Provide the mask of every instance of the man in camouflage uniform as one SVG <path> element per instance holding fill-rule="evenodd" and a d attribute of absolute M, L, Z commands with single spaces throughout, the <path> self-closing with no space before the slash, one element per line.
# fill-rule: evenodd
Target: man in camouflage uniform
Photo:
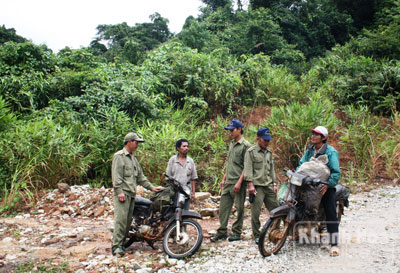
<path fill-rule="evenodd" d="M 244 163 L 244 157 L 247 150 L 250 146 L 250 143 L 243 138 L 242 134 L 243 126 L 241 122 L 237 120 L 232 120 L 230 125 L 224 129 L 230 130 L 232 139 L 233 139 L 229 146 L 229 150 L 228 154 L 226 172 L 221 182 L 220 187 L 222 190 L 220 204 L 220 210 L 219 214 L 220 226 L 217 232 L 216 236 L 210 237 L 212 242 L 227 238 L 227 227 L 229 216 L 231 212 L 233 204 L 234 202 L 237 212 L 237 218 L 232 227 L 232 235 L 227 239 L 230 241 L 236 241 L 240 239 L 243 223 L 244 209 L 244 205 L 246 194 L 246 185 L 243 181 L 244 175 L 243 171 Z"/>
<path fill-rule="evenodd" d="M 114 154 L 112 165 L 112 178 L 114 194 L 114 229 L 112 241 L 112 255 L 124 256 L 124 245 L 125 239 L 128 234 L 132 219 L 137 185 L 141 185 L 146 188 L 154 191 L 158 191 L 162 189 L 162 187 L 154 187 L 143 174 L 141 167 L 133 152 L 137 150 L 139 143 L 144 142 L 136 133 L 130 132 L 124 138 L 124 148 Z"/>
<path fill-rule="evenodd" d="M 245 156 L 244 165 L 244 179 L 248 184 L 249 195 L 255 194 L 254 200 L 251 206 L 251 221 L 253 234 L 257 245 L 259 241 L 260 229 L 260 222 L 259 218 L 263 202 L 269 211 L 270 211 L 279 206 L 276 196 L 276 192 L 275 181 L 276 180 L 273 162 L 272 152 L 267 149 L 269 143 L 272 139 L 268 128 L 260 128 L 257 133 L 257 144 L 248 149 Z"/>

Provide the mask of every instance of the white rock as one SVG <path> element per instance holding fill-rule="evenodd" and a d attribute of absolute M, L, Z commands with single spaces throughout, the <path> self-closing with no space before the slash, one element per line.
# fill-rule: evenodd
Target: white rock
<path fill-rule="evenodd" d="M 173 266 L 177 264 L 178 262 L 178 260 L 176 259 L 167 257 L 167 260 L 169 264 Z"/>
<path fill-rule="evenodd" d="M 8 243 L 13 241 L 13 238 L 9 237 L 7 237 L 2 240 L 4 243 Z"/>
<path fill-rule="evenodd" d="M 99 255 L 95 257 L 97 260 L 101 260 L 107 257 L 104 255 Z"/>
<path fill-rule="evenodd" d="M 110 264 L 113 262 L 109 259 L 106 259 L 100 262 L 102 264 Z"/>
<path fill-rule="evenodd" d="M 15 255 L 7 254 L 9 255 L 6 255 L 5 259 L 8 260 L 14 260 L 18 257 Z"/>

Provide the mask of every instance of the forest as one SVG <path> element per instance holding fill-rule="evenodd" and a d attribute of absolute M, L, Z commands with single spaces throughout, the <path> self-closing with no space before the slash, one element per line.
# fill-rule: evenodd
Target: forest
<path fill-rule="evenodd" d="M 399 183 L 400 163 L 400 0 L 204 0 L 198 18 L 188 17 L 180 33 L 171 33 L 168 27 L 168 19 L 157 13 L 150 15 L 150 23 L 97 25 L 97 34 L 88 47 L 73 50 L 67 47 L 55 53 L 45 45 L 34 44 L 28 38 L 19 36 L 13 26 L 0 25 L 0 213 L 8 213 L 22 204 L 32 204 L 43 189 L 54 189 L 58 183 L 89 184 L 95 187 L 111 187 L 111 162 L 113 154 L 123 147 L 123 136 L 130 131 L 138 132 L 147 141 L 135 152 L 146 175 L 155 184 L 165 184 L 163 176 L 169 157 L 175 153 L 175 140 L 187 137 L 191 146 L 190 155 L 196 163 L 199 175 L 199 190 L 218 193 L 230 138 L 224 128 L 233 118 L 243 120 L 245 127 L 245 138 L 254 144 L 258 127 L 269 127 L 274 138 L 269 148 L 274 152 L 277 174 L 285 167 L 295 168 L 309 141 L 310 128 L 324 124 L 329 130 L 329 143 L 338 149 L 342 171 L 341 182 L 354 190 L 365 189 L 384 183 Z"/>

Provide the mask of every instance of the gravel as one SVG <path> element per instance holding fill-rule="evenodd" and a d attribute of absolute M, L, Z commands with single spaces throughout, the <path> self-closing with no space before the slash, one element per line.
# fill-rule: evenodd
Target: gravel
<path fill-rule="evenodd" d="M 370 192 L 350 196 L 350 206 L 345 211 L 340 228 L 340 246 L 341 255 L 337 257 L 329 257 L 329 250 L 316 244 L 310 245 L 300 244 L 287 241 L 278 254 L 263 258 L 260 254 L 257 247 L 252 239 L 247 239 L 231 243 L 227 241 L 211 244 L 208 239 L 204 242 L 200 253 L 182 263 L 167 268 L 163 268 L 157 271 L 161 273 L 174 272 L 205 272 L 209 273 L 226 272 L 298 272 L 302 271 L 313 272 L 400 272 L 400 262 L 397 258 L 400 250 L 400 187 L 387 186 Z M 243 232 L 248 234 L 251 232 L 248 228 Z"/>

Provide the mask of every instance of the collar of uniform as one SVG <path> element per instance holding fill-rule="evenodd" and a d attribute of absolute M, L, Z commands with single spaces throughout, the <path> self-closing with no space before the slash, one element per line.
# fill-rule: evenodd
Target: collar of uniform
<path fill-rule="evenodd" d="M 127 150 L 125 147 L 123 149 L 124 155 L 131 155 Z"/>
<path fill-rule="evenodd" d="M 240 139 L 238 142 L 235 142 L 235 140 L 232 140 L 232 142 L 234 145 L 238 144 L 242 144 L 244 142 L 244 138 L 242 135 Z"/>
<path fill-rule="evenodd" d="M 258 144 L 257 142 L 256 147 L 257 152 L 261 152 L 259 151 L 264 152 L 269 152 L 271 151 L 267 148 L 263 150 Z"/>

